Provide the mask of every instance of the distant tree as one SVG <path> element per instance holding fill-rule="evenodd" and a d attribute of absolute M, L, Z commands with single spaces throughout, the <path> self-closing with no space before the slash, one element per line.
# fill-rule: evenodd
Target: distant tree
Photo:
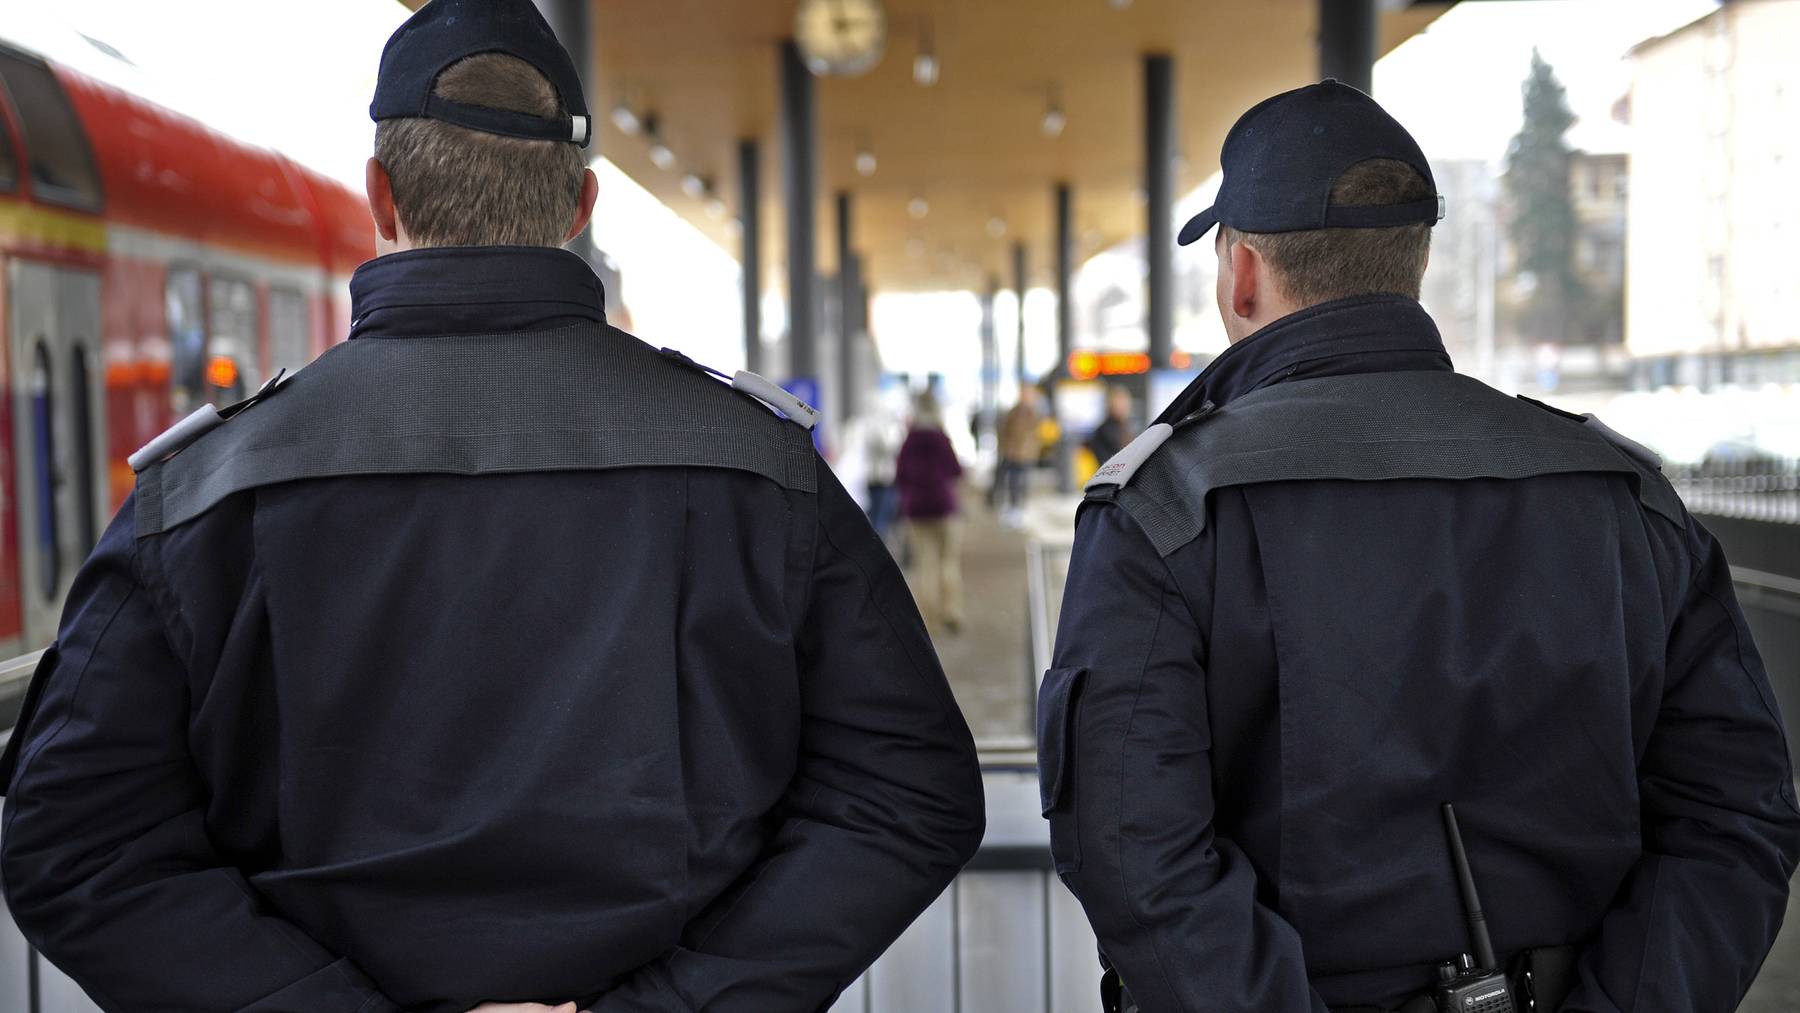
<path fill-rule="evenodd" d="M 1542 341 L 1564 343 L 1580 333 L 1585 291 L 1574 260 L 1579 225 L 1571 193 L 1572 151 L 1564 135 L 1575 119 L 1566 99 L 1565 89 L 1534 47 L 1529 75 L 1523 83 L 1523 125 L 1508 147 L 1504 184 L 1514 210 L 1509 233 L 1518 252 L 1519 288 L 1526 290 L 1521 321 L 1527 336 Z"/>

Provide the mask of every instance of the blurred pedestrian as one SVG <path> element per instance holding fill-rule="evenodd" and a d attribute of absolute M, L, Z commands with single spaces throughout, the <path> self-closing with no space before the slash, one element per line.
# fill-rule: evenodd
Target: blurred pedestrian
<path fill-rule="evenodd" d="M 1116 386 L 1109 389 L 1107 401 L 1107 415 L 1088 437 L 1086 446 L 1094 456 L 1097 464 L 1103 464 L 1117 454 L 1135 435 L 1131 421 L 1133 403 L 1131 394 L 1126 388 Z"/>
<path fill-rule="evenodd" d="M 1001 489 L 1002 520 L 1009 526 L 1021 526 L 1031 470 L 1036 467 L 1042 454 L 1043 442 L 1040 429 L 1044 420 L 1040 408 L 1040 391 L 1035 385 L 1023 385 L 1018 400 L 1002 419 L 999 437 L 999 466 L 996 480 Z"/>
<path fill-rule="evenodd" d="M 928 392 L 917 398 L 909 430 L 898 454 L 895 471 L 901 514 L 906 522 L 914 579 L 912 585 L 926 619 L 942 623 L 951 633 L 958 632 L 962 624 L 959 511 L 956 486 L 963 470 L 944 428 L 941 410 L 935 397 Z"/>
<path fill-rule="evenodd" d="M 896 411 L 883 397 L 863 421 L 862 436 L 865 465 L 866 506 L 871 525 L 884 542 L 892 543 L 890 537 L 898 514 L 898 494 L 894 482 L 898 452 L 905 435 L 905 427 Z"/>

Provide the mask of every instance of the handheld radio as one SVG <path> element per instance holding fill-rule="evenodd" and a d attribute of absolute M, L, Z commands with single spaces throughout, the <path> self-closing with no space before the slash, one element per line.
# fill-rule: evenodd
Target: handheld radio
<path fill-rule="evenodd" d="M 1461 954 L 1457 960 L 1444 962 L 1438 967 L 1439 981 L 1432 991 L 1438 1013 L 1519 1013 L 1520 1008 L 1506 974 L 1498 967 L 1452 803 L 1442 804 L 1442 815 L 1473 952 Z"/>

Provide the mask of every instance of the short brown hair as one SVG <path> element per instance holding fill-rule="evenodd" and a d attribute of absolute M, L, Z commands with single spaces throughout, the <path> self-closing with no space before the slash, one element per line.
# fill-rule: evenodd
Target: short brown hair
<path fill-rule="evenodd" d="M 558 246 L 578 213 L 585 159 L 577 145 L 490 134 L 427 118 L 398 118 L 378 122 L 374 153 L 389 175 L 398 216 L 412 242 L 420 246 L 519 245 Z M 435 83 L 434 94 L 446 100 L 547 117 L 566 113 L 552 84 L 526 61 L 499 53 L 482 53 L 462 59 L 445 69 Z"/>
<path fill-rule="evenodd" d="M 1337 228 L 1279 233 L 1247 233 L 1220 226 L 1226 244 L 1243 240 L 1262 255 L 1273 270 L 1278 285 L 1289 299 L 1304 307 L 1351 296 L 1395 294 L 1419 298 L 1430 245 L 1431 225 L 1421 223 L 1395 227 L 1367 228 Z M 1336 180 L 1329 199 L 1332 206 L 1393 204 L 1428 199 L 1436 195 L 1423 176 L 1410 165 L 1394 159 L 1372 159 L 1355 164 Z"/>

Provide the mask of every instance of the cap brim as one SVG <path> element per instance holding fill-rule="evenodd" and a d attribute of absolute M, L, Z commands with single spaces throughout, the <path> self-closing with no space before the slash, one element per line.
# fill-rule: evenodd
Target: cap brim
<path fill-rule="evenodd" d="M 1209 207 L 1192 218 L 1181 230 L 1178 237 L 1178 245 L 1183 246 L 1190 245 L 1200 239 L 1219 222 L 1215 207 Z"/>

